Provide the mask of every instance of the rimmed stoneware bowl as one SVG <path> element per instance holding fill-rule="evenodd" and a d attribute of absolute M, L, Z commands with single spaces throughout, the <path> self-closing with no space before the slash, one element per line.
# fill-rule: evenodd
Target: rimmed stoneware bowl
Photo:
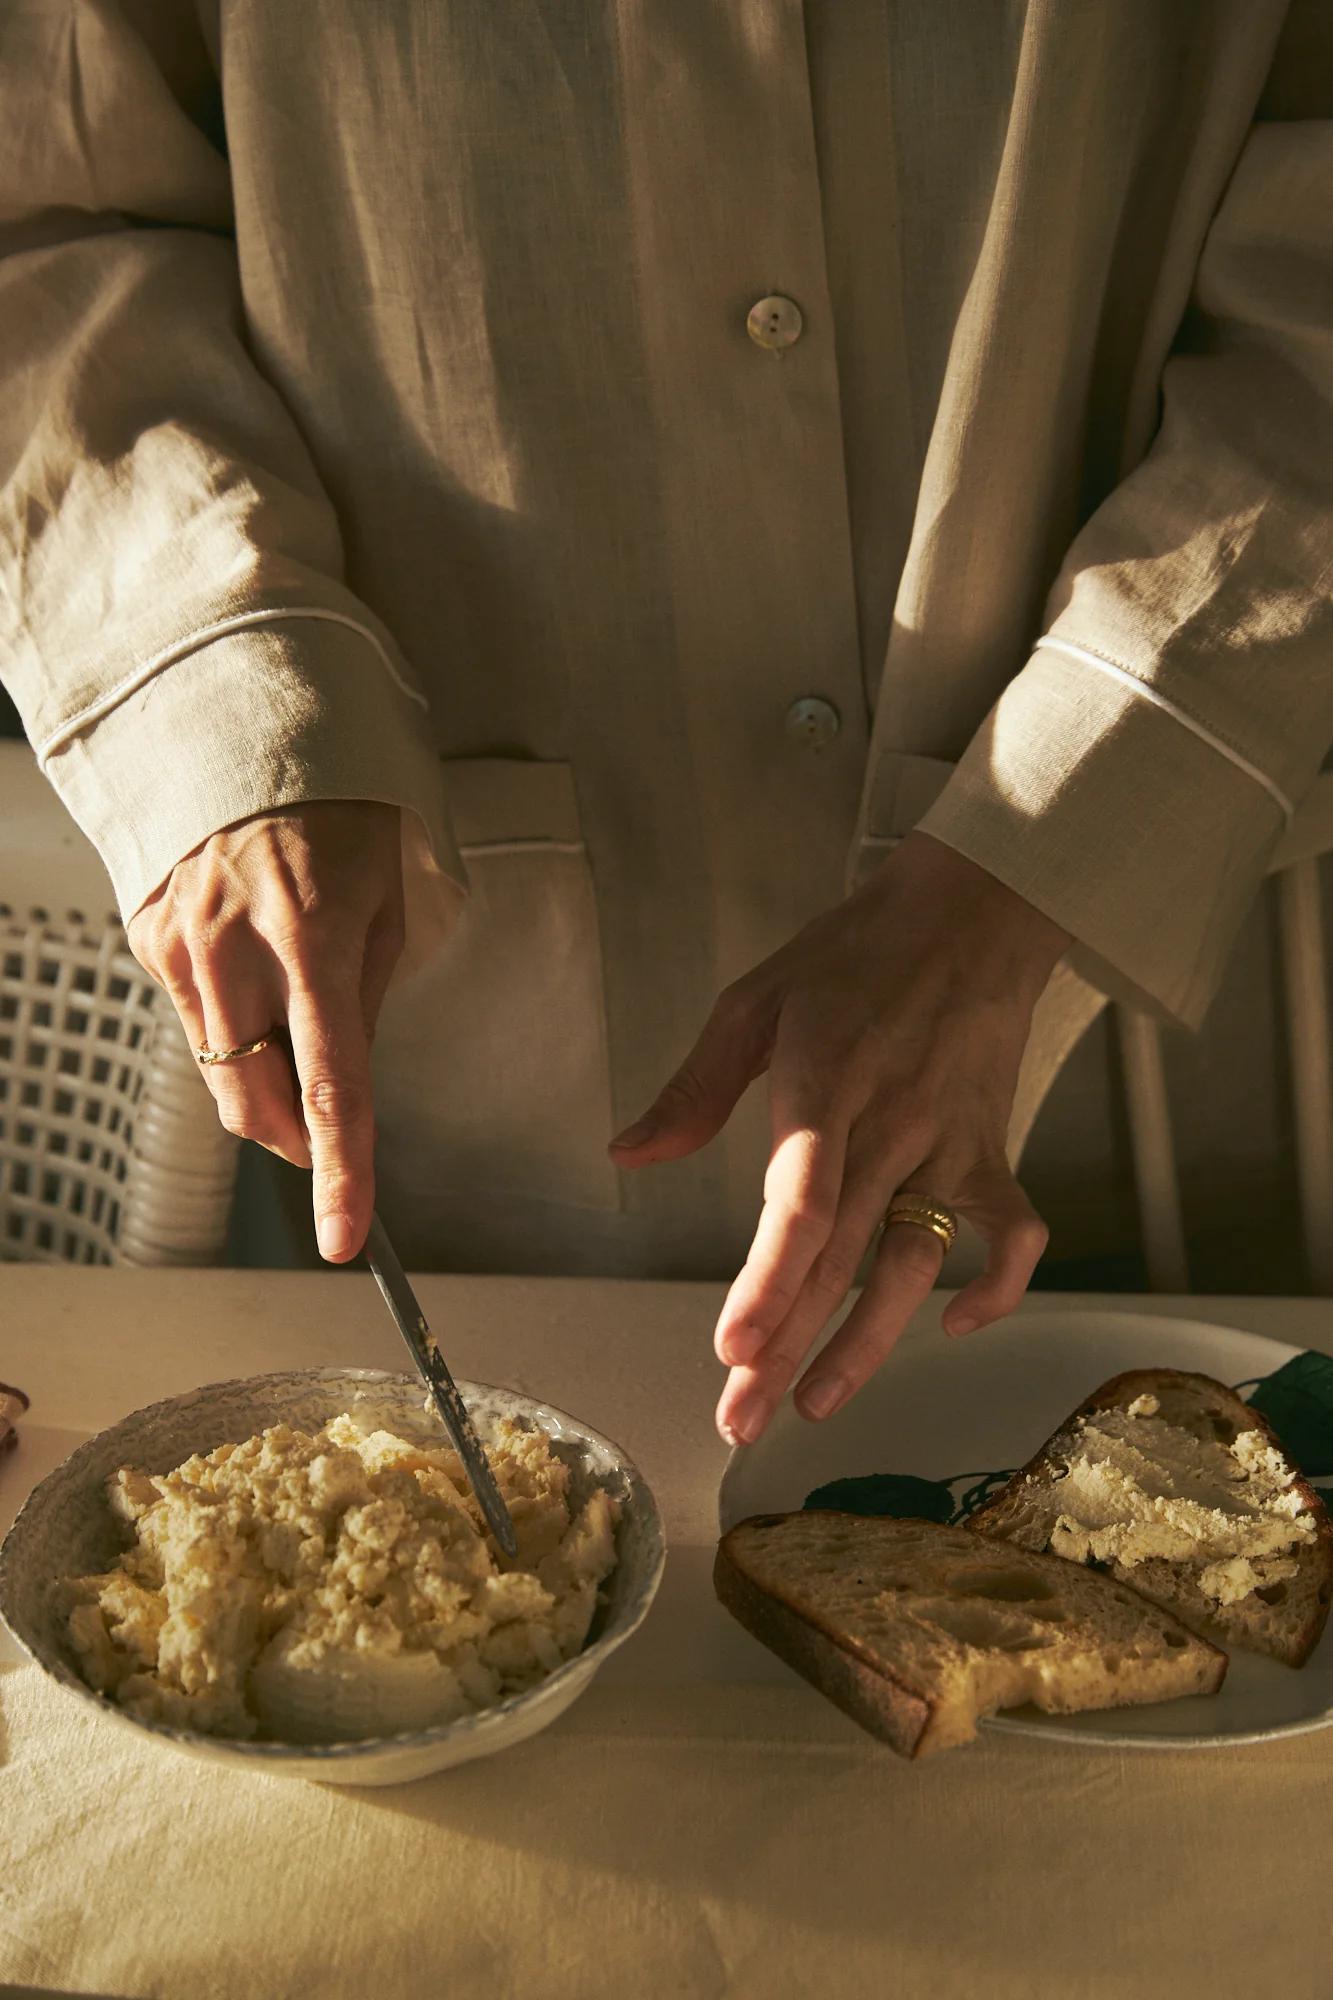
<path fill-rule="evenodd" d="M 571 1500 L 579 1505 L 594 1485 L 604 1487 L 620 1504 L 616 1535 L 617 1559 L 583 1651 L 533 1689 L 461 1718 L 414 1733 L 313 1746 L 270 1741 L 229 1741 L 136 1718 L 84 1683 L 65 1641 L 55 1591 L 59 1579 L 109 1568 L 124 1547 L 124 1531 L 109 1510 L 103 1483 L 123 1464 L 165 1473 L 194 1453 L 247 1438 L 280 1421 L 309 1432 L 354 1406 L 380 1427 L 438 1446 L 444 1429 L 424 1414 L 422 1385 L 413 1378 L 381 1371 L 321 1369 L 277 1373 L 205 1386 L 138 1411 L 84 1443 L 33 1491 L 0 1548 L 0 1614 L 22 1648 L 68 1696 L 123 1727 L 207 1761 L 251 1772 L 334 1784 L 378 1786 L 416 1779 L 512 1746 L 545 1728 L 579 1696 L 604 1662 L 642 1624 L 660 1581 L 666 1549 L 659 1510 L 641 1474 L 620 1447 L 565 1412 L 509 1390 L 463 1380 L 458 1384 L 483 1443 L 504 1418 L 540 1428 L 572 1471 Z"/>

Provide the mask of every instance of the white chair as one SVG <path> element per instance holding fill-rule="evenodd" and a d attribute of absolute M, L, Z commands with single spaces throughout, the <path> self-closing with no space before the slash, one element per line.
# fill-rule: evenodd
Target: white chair
<path fill-rule="evenodd" d="M 1296 1157 L 1305 1250 L 1310 1279 L 1317 1294 L 1333 1294 L 1333 1085 L 1320 858 L 1333 848 L 1333 771 L 1318 778 L 1274 854 L 1269 873 L 1275 877 L 1283 975 L 1282 1010 L 1291 1083 Z M 1113 1008 L 1133 1159 L 1140 1246 L 1150 1291 L 1184 1293 L 1192 1289 L 1159 1026 L 1145 1014 L 1117 1005 Z M 1062 965 L 1039 1006 L 1019 1082 L 1009 1133 L 1009 1155 L 1017 1166 L 1042 1105 L 1067 1058 L 1108 1001 Z M 959 1242 L 946 1267 L 944 1283 L 959 1284 L 981 1267 L 978 1244 Z"/>
<path fill-rule="evenodd" d="M 199 1266 L 221 1259 L 240 1143 L 222 1128 L 171 1003 L 130 954 L 103 864 L 44 779 L 26 743 L 0 743 L 0 1260 Z"/>

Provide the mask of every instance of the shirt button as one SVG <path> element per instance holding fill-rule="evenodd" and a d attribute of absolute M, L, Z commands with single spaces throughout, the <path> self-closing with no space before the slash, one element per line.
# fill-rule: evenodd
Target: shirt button
<path fill-rule="evenodd" d="M 790 739 L 808 749 L 818 751 L 836 736 L 840 728 L 840 714 L 833 704 L 820 697 L 805 697 L 794 702 L 788 711 L 785 720 L 785 730 Z"/>
<path fill-rule="evenodd" d="M 760 347 L 768 351 L 781 351 L 791 346 L 800 338 L 803 328 L 803 315 L 793 300 L 781 295 L 772 295 L 761 299 L 751 307 L 747 320 L 747 330 L 752 340 Z"/>

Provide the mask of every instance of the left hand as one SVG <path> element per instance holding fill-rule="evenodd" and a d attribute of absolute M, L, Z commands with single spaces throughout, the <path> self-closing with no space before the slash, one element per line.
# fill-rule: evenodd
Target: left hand
<path fill-rule="evenodd" d="M 1004 1148 L 1017 1077 L 1036 1002 L 1070 936 L 976 864 L 925 835 L 914 832 L 858 890 L 720 996 L 694 1048 L 644 1117 L 611 1144 L 616 1165 L 629 1169 L 687 1156 L 716 1136 L 751 1080 L 768 1070 L 772 1146 L 755 1240 L 716 1323 L 715 1351 L 731 1369 L 717 1411 L 718 1428 L 728 1443 L 752 1442 L 761 1435 L 804 1358 L 847 1293 L 893 1195 L 911 1191 L 953 1208 L 974 1225 L 989 1245 L 988 1265 L 945 1308 L 944 1331 L 962 1335 L 1015 1309 L 1047 1242 L 1047 1232 L 1010 1170 Z M 798 1384 L 797 1408 L 807 1419 L 826 1417 L 847 1401 L 880 1365 L 937 1280 L 944 1250 L 928 1228 L 902 1224 L 884 1230 L 862 1297 Z"/>

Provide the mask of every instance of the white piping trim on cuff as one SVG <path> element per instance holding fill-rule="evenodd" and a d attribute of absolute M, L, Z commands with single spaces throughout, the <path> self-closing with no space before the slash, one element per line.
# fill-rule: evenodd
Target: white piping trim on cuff
<path fill-rule="evenodd" d="M 581 854 L 585 852 L 584 841 L 551 839 L 534 837 L 458 843 L 458 853 L 465 858 L 478 858 L 494 855 L 510 855 L 530 853 L 557 854 Z"/>
<path fill-rule="evenodd" d="M 73 736 L 111 711 L 122 701 L 166 668 L 217 639 L 256 625 L 292 619 L 321 619 L 347 627 L 367 640 L 400 693 L 427 710 L 429 706 L 425 696 L 405 680 L 375 633 L 357 619 L 331 609 L 315 607 L 290 607 L 238 614 L 196 631 L 133 669 L 130 674 L 64 722 L 44 742 L 36 746 L 37 757 L 43 762 Z"/>
<path fill-rule="evenodd" d="M 1044 636 L 1037 641 L 1034 650 L 1046 649 L 1059 652 L 1080 663 L 1091 666 L 1123 683 L 1144 699 L 1160 708 L 1264 789 L 1279 807 L 1286 821 L 1291 822 L 1295 815 L 1295 806 L 1267 774 L 1186 711 L 1180 708 L 1131 671 L 1092 652 L 1062 639 Z"/>

